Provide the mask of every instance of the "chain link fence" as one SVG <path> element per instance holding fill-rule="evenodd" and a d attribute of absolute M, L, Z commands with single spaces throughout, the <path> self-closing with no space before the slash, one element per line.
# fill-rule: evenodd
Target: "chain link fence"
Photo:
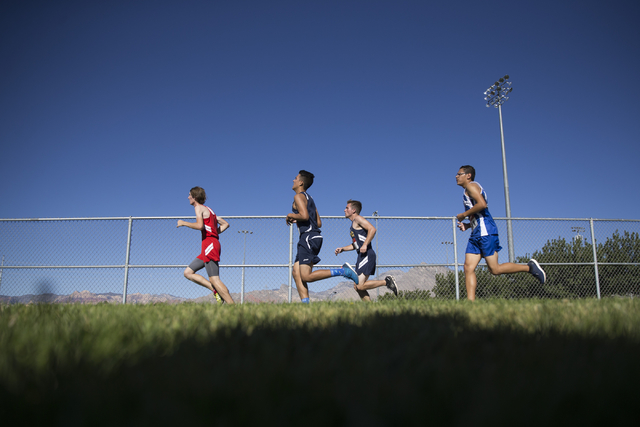
<path fill-rule="evenodd" d="M 178 219 L 193 221 L 195 217 L 136 217 L 129 218 L 4 219 L 0 219 L 0 303 L 73 302 L 93 303 L 216 302 L 210 291 L 184 278 L 183 270 L 200 253 L 200 233 L 184 227 L 176 228 Z M 527 273 L 492 276 L 483 261 L 476 271 L 478 281 L 477 298 L 578 298 L 640 295 L 640 220 L 629 220 L 512 218 L 515 263 L 527 263 L 531 257 L 537 259 L 547 273 L 547 281 L 543 286 Z M 366 218 L 379 230 L 372 244 L 379 257 L 375 280 L 393 274 L 399 286 L 401 298 L 422 299 L 428 298 L 465 299 L 466 293 L 463 265 L 469 232 L 458 231 L 454 217 L 386 217 L 372 216 Z M 220 278 L 227 286 L 236 302 L 249 303 L 299 301 L 291 273 L 299 233 L 285 224 L 285 216 L 230 216 L 225 218 L 232 226 L 220 235 L 221 247 Z M 355 263 L 356 253 L 352 251 L 334 255 L 334 249 L 350 245 L 349 221 L 342 217 L 323 217 L 323 247 L 317 269 L 341 266 L 344 262 Z M 359 300 L 352 283 L 340 276 L 308 284 L 312 301 Z M 496 218 L 501 240 L 500 262 L 508 262 L 506 218 Z M 396 297 L 385 286 L 368 291 L 373 299 L 382 300 Z"/>

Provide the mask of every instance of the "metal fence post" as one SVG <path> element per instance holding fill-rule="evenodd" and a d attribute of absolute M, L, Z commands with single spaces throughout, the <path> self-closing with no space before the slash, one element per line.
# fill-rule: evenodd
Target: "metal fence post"
<path fill-rule="evenodd" d="M 293 262 L 292 264 L 293 258 L 292 256 L 293 252 L 293 231 L 294 225 L 292 224 L 289 229 L 289 261 L 288 272 L 289 270 L 288 283 L 289 287 L 288 292 L 288 302 L 291 303 L 292 301 L 292 274 Z"/>
<path fill-rule="evenodd" d="M 128 274 L 130 255 L 130 248 L 132 229 L 132 217 L 129 217 L 128 235 L 127 240 L 126 256 L 124 270 L 124 278 L 123 295 L 122 304 L 126 304 L 127 291 L 128 281 Z"/>
<path fill-rule="evenodd" d="M 453 243 L 454 253 L 455 278 L 456 292 L 456 300 L 460 300 L 459 279 L 458 257 L 457 250 L 456 225 L 456 219 L 455 216 L 452 220 Z"/>
<path fill-rule="evenodd" d="M 2 261 L 2 265 L 0 267 L 0 288 L 1 290 L 2 276 L 4 265 L 4 256 L 3 254 Z"/>
<path fill-rule="evenodd" d="M 597 299 L 601 299 L 599 279 L 598 262 L 597 257 L 596 242 L 595 238 L 593 218 L 590 218 L 590 225 L 592 245 L 593 254 L 594 262 L 594 268 L 596 285 L 597 295 Z"/>
<path fill-rule="evenodd" d="M 379 250 L 379 245 L 378 247 L 379 239 L 378 218 L 378 212 L 377 210 L 371 215 L 375 216 L 376 239 L 376 247 L 375 252 L 376 254 L 377 264 L 380 263 Z M 380 296 L 380 291 L 379 293 L 380 287 L 376 288 L 376 301 Z M 379 271 L 376 264 L 376 268 L 374 271 L 374 277 L 376 277 L 377 278 Z"/>

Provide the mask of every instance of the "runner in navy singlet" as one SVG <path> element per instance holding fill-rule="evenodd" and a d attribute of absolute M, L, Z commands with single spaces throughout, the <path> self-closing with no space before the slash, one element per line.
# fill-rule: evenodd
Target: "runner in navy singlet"
<path fill-rule="evenodd" d="M 322 236 L 320 232 L 322 222 L 313 199 L 307 192 L 308 188 L 313 184 L 314 175 L 302 169 L 294 179 L 292 188 L 295 192 L 292 212 L 287 215 L 286 220 L 287 226 L 295 223 L 298 227 L 300 234 L 295 261 L 292 272 L 302 303 L 309 303 L 308 283 L 339 275 L 349 278 L 357 283 L 358 279 L 356 273 L 350 268 L 346 268 L 312 271 L 314 265 L 321 261 L 318 255 L 322 246 Z"/>
<path fill-rule="evenodd" d="M 369 301 L 371 300 L 367 290 L 377 288 L 382 286 L 386 286 L 397 296 L 398 289 L 395 279 L 391 276 L 386 276 L 384 280 L 368 280 L 369 276 L 375 272 L 376 266 L 376 254 L 371 245 L 371 242 L 376 233 L 375 227 L 368 221 L 360 215 L 362 208 L 361 202 L 354 200 L 349 200 L 344 211 L 345 217 L 351 220 L 350 235 L 352 239 L 352 243 L 348 246 L 337 248 L 334 252 L 337 256 L 340 252 L 355 250 L 357 251 L 357 260 L 355 266 L 355 270 L 358 275 L 358 283 L 354 284 L 354 288 L 362 300 Z"/>
<path fill-rule="evenodd" d="M 494 275 L 498 275 L 508 273 L 529 272 L 543 284 L 546 279 L 546 274 L 535 259 L 531 259 L 526 265 L 511 263 L 498 264 L 498 252 L 501 248 L 499 243 L 498 232 L 492 217 L 488 210 L 487 197 L 485 192 L 475 180 L 475 170 L 472 166 L 466 165 L 461 167 L 456 175 L 456 181 L 458 185 L 464 188 L 463 198 L 465 211 L 457 215 L 458 227 L 463 232 L 471 227 L 472 231 L 466 251 L 464 268 L 467 296 L 468 300 L 475 300 L 477 281 L 475 270 L 481 259 L 485 259 L 489 271 Z M 470 218 L 470 223 L 461 223 L 466 218 Z"/>

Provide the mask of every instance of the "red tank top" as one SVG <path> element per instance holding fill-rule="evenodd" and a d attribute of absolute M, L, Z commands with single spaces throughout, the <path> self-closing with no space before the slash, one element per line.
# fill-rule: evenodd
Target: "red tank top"
<path fill-rule="evenodd" d="M 218 237 L 218 225 L 217 218 L 211 209 L 207 207 L 210 212 L 209 218 L 203 218 L 204 226 L 202 233 L 202 238 L 201 253 L 197 258 L 201 259 L 204 262 L 214 261 L 219 262 L 220 258 L 220 245 Z"/>
<path fill-rule="evenodd" d="M 204 224 L 204 228 L 201 230 L 202 234 L 202 241 L 209 237 L 213 237 L 218 239 L 218 225 L 217 218 L 213 211 L 208 207 L 204 206 L 210 211 L 210 216 L 207 218 L 203 218 Z"/>

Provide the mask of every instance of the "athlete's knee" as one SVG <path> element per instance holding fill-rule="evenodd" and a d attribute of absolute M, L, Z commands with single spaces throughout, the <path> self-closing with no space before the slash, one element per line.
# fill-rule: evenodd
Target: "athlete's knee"
<path fill-rule="evenodd" d="M 499 275 L 503 273 L 504 271 L 502 268 L 501 264 L 499 264 L 496 258 L 492 256 L 493 257 L 489 257 L 485 258 L 489 272 L 493 275 Z"/>
<path fill-rule="evenodd" d="M 310 280 L 313 266 L 305 264 L 301 264 L 299 267 L 298 271 L 299 277 L 302 281 L 306 282 Z"/>
<path fill-rule="evenodd" d="M 191 276 L 195 273 L 189 268 L 188 268 L 184 270 L 183 274 L 186 279 L 191 280 Z"/>
<path fill-rule="evenodd" d="M 300 279 L 305 282 L 311 281 L 310 280 L 311 273 L 306 271 L 301 271 L 300 274 Z"/>
<path fill-rule="evenodd" d="M 492 265 L 488 264 L 487 267 L 489 271 L 492 275 L 500 275 L 500 266 L 498 265 Z"/>

